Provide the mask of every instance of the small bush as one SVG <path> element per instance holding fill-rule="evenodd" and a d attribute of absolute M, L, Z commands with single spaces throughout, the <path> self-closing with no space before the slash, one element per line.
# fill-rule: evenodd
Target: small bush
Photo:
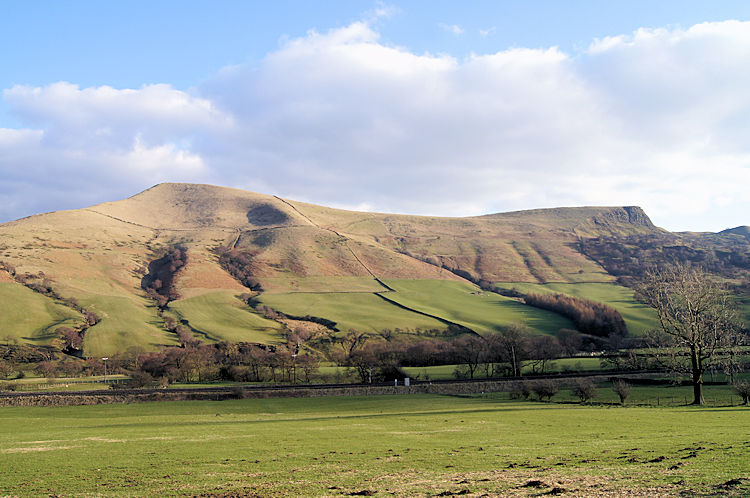
<path fill-rule="evenodd" d="M 735 383 L 733 387 L 737 393 L 742 399 L 744 404 L 746 405 L 750 404 L 750 381 L 740 381 Z"/>
<path fill-rule="evenodd" d="M 532 391 L 537 395 L 539 400 L 542 401 L 546 398 L 547 400 L 551 400 L 552 397 L 559 392 L 559 386 L 557 382 L 551 379 L 544 379 L 535 381 L 532 386 Z"/>
<path fill-rule="evenodd" d="M 130 388 L 142 388 L 153 387 L 155 383 L 154 379 L 149 373 L 141 371 L 137 371 L 132 374 L 130 379 L 125 385 L 125 387 Z"/>
<path fill-rule="evenodd" d="M 618 395 L 621 404 L 624 404 L 626 400 L 630 393 L 630 384 L 622 380 L 618 379 L 613 381 L 612 390 Z"/>
<path fill-rule="evenodd" d="M 236 399 L 244 399 L 246 396 L 246 392 L 243 386 L 241 385 L 234 385 L 231 390 L 233 395 Z"/>
<path fill-rule="evenodd" d="M 583 403 L 589 401 L 595 397 L 597 393 L 597 387 L 590 379 L 584 378 L 580 378 L 575 380 L 572 390 L 572 392 L 575 396 L 579 398 L 580 402 Z"/>
<path fill-rule="evenodd" d="M 532 387 L 530 381 L 515 381 L 510 384 L 509 392 L 512 399 L 528 399 L 532 392 Z"/>

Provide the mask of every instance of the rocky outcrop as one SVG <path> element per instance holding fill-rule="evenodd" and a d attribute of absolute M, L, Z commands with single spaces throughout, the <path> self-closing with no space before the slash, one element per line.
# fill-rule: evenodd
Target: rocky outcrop
<path fill-rule="evenodd" d="M 626 207 L 614 208 L 606 212 L 594 216 L 591 220 L 595 225 L 604 226 L 608 226 L 628 224 L 646 228 L 656 228 L 648 216 L 643 209 L 637 206 L 624 206 Z"/>

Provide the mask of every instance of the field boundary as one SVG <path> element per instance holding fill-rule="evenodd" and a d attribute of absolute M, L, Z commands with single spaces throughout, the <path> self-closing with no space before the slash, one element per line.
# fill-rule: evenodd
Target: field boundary
<path fill-rule="evenodd" d="M 457 327 L 464 332 L 479 335 L 478 333 L 470 328 L 460 324 L 435 315 L 430 314 L 407 306 L 394 300 L 384 296 L 382 292 L 374 292 L 373 294 L 393 305 L 399 308 L 424 316 L 434 319 L 449 326 L 453 326 Z"/>
<path fill-rule="evenodd" d="M 412 381 L 410 386 L 405 386 L 401 380 L 398 384 L 319 384 L 262 386 L 248 386 L 166 389 L 116 389 L 104 391 L 65 392 L 49 393 L 40 392 L 18 393 L 0 393 L 0 406 L 62 406 L 129 403 L 164 401 L 197 401 L 202 400 L 219 401 L 233 399 L 252 399 L 296 397 L 300 398 L 315 397 L 426 394 L 465 395 L 508 391 L 510 383 L 520 380 L 533 380 L 547 378 L 570 380 L 581 377 L 607 379 L 617 376 L 627 375 L 631 377 L 653 374 L 650 370 L 640 372 L 603 372 L 592 375 L 568 374 L 543 375 L 530 377 L 474 380 L 432 381 Z"/>

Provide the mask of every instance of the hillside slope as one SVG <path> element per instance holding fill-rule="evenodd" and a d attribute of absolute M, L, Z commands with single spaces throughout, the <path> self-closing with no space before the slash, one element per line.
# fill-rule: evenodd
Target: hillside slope
<path fill-rule="evenodd" d="M 614 275 L 582 248 L 583 241 L 672 236 L 654 225 L 639 207 L 589 207 L 542 209 L 464 218 L 432 217 L 344 211 L 236 189 L 194 184 L 160 184 L 125 200 L 105 203 L 83 209 L 42 214 L 0 225 L 0 285 L 17 303 L 29 299 L 29 283 L 43 282 L 49 292 L 34 299 L 49 300 L 30 326 L 4 324 L 13 336 L 36 343 L 54 342 L 57 323 L 74 323 L 80 313 L 92 312 L 99 320 L 84 326 L 84 355 L 108 355 L 135 345 L 148 349 L 177 343 L 177 336 L 164 325 L 165 315 L 183 321 L 202 341 L 280 342 L 283 322 L 264 319 L 262 311 L 243 302 L 250 294 L 279 310 L 297 310 L 342 324 L 329 330 L 332 335 L 347 333 L 346 323 L 376 331 L 386 328 L 418 329 L 473 325 L 478 333 L 497 329 L 512 320 L 525 321 L 539 333 L 553 333 L 570 323 L 549 311 L 496 312 L 474 284 L 485 282 L 552 283 L 614 282 Z M 161 310 L 144 290 L 145 277 L 155 261 L 176 245 L 185 248 L 186 260 L 175 276 L 169 304 Z M 440 300 L 474 306 L 482 316 L 469 319 L 448 305 L 435 307 Z M 403 297 L 387 282 L 415 281 Z M 515 300 L 501 309 L 529 308 Z M 239 268 L 243 278 L 228 271 L 227 261 Z M 452 287 L 430 285 L 437 281 L 456 282 Z M 247 287 L 251 278 L 254 292 Z"/>

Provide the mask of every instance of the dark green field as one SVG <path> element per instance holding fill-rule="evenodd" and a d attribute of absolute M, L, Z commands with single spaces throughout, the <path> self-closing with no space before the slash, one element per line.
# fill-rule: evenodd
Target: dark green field
<path fill-rule="evenodd" d="M 239 400 L 219 402 L 187 402 L 69 407 L 2 408 L 0 422 L 6 429 L 0 435 L 0 494 L 19 495 L 75 494 L 162 495 L 200 495 L 231 494 L 274 496 L 330 496 L 360 493 L 432 496 L 448 493 L 539 495 L 552 492 L 584 494 L 750 494 L 750 409 L 739 406 L 711 408 L 675 407 L 666 408 L 599 406 L 510 401 L 503 395 L 463 397 L 428 395 L 337 398 Z"/>

